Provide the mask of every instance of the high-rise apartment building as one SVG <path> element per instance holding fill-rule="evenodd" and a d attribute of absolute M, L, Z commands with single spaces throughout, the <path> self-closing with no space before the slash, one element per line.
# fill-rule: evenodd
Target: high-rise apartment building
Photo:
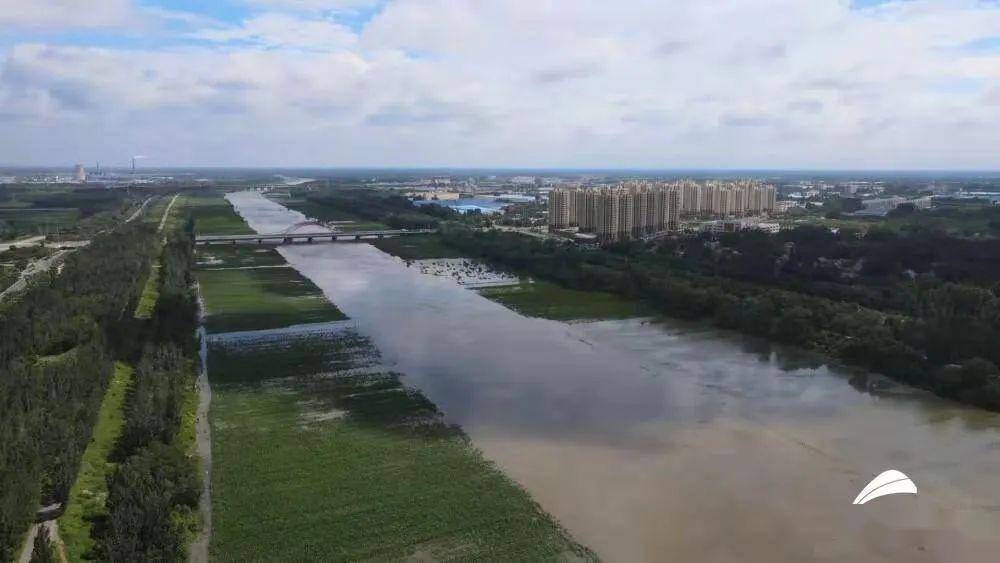
<path fill-rule="evenodd" d="M 708 182 L 701 184 L 692 181 L 672 182 L 629 181 L 612 186 L 593 189 L 575 188 L 558 188 L 551 191 L 549 198 L 549 227 L 555 230 L 576 227 L 582 232 L 596 233 L 601 240 L 622 240 L 642 237 L 664 231 L 678 230 L 681 216 L 709 218 L 734 218 L 755 216 L 774 211 L 776 203 L 776 188 L 753 181 L 723 182 Z"/>

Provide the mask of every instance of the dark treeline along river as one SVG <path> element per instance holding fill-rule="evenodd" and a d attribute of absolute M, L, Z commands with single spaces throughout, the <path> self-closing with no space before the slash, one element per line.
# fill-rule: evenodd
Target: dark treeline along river
<path fill-rule="evenodd" d="M 280 252 L 292 266 L 310 279 L 373 340 L 392 369 L 405 374 L 404 383 L 424 392 L 492 460 L 521 485 L 578 539 L 608 561 L 994 561 L 1000 550 L 1000 416 L 959 405 L 867 375 L 825 365 L 809 357 L 703 327 L 644 319 L 570 324 L 524 317 L 459 285 L 451 278 L 430 275 L 367 244 L 319 244 L 281 247 Z M 240 214 L 259 232 L 279 232 L 305 217 L 259 195 L 245 192 L 228 196 Z M 885 497 L 862 506 L 851 505 L 855 496 L 877 473 L 896 468 L 914 479 L 920 494 Z"/>

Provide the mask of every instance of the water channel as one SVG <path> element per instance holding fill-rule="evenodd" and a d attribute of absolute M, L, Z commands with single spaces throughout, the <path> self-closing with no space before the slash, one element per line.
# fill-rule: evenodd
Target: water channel
<path fill-rule="evenodd" d="M 314 283 L 374 341 L 391 368 L 405 374 L 404 383 L 423 391 L 453 423 L 460 424 L 480 450 L 520 484 L 577 539 L 609 561 L 995 561 L 1000 549 L 1000 416 L 962 406 L 870 376 L 822 364 L 813 358 L 712 329 L 667 321 L 635 320 L 570 324 L 523 317 L 444 277 L 431 275 L 366 243 L 282 246 L 280 253 Z M 238 212 L 259 232 L 279 232 L 304 217 L 253 192 L 229 195 Z M 862 506 L 851 505 L 855 496 L 875 475 L 887 469 L 900 469 L 915 481 L 920 494 L 885 497 Z"/>

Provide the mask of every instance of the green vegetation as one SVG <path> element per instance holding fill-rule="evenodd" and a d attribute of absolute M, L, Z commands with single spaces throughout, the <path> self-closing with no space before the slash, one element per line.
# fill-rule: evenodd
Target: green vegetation
<path fill-rule="evenodd" d="M 3 304 L 0 314 L 0 483 L 0 560 L 10 560 L 38 506 L 66 502 L 64 521 L 73 560 L 91 559 L 176 561 L 185 559 L 185 545 L 197 523 L 191 507 L 198 502 L 198 468 L 177 440 L 192 404 L 194 335 L 198 308 L 192 288 L 193 224 L 168 234 L 166 245 L 152 222 L 136 221 L 95 237 L 90 245 L 69 255 L 61 272 L 43 276 L 17 299 Z M 133 315 L 153 260 L 159 254 L 158 297 L 149 318 L 138 319 Z M 133 385 L 127 385 L 127 375 L 114 360 L 137 364 Z M 52 554 L 42 548 L 38 557 Z M 193 505 L 189 492 L 194 484 Z"/>
<path fill-rule="evenodd" d="M 290 190 L 293 198 L 280 201 L 310 217 L 325 221 L 344 220 L 367 221 L 385 227 L 404 229 L 436 228 L 443 220 L 463 221 L 473 225 L 487 220 L 480 214 L 471 214 L 463 215 L 449 208 L 437 205 L 417 207 L 406 197 L 395 191 L 344 186 L 323 189 L 301 188 Z"/>
<path fill-rule="evenodd" d="M 89 238 L 101 231 L 112 228 L 122 221 L 138 204 L 138 199 L 124 190 L 108 190 L 101 187 L 69 185 L 24 185 L 0 185 L 0 240 L 13 239 L 29 235 L 47 234 L 55 238 Z"/>
<path fill-rule="evenodd" d="M 376 240 L 372 244 L 384 252 L 407 260 L 426 259 L 457 258 L 464 257 L 458 250 L 444 243 L 440 235 L 433 234 L 431 235 L 419 235 L 387 238 Z"/>
<path fill-rule="evenodd" d="M 186 194 L 184 205 L 189 211 L 195 222 L 196 235 L 229 235 L 250 234 L 254 232 L 234 211 L 230 203 L 224 197 L 224 193 L 212 192 Z"/>
<path fill-rule="evenodd" d="M 651 246 L 641 243 L 621 244 L 605 250 L 587 250 L 571 245 L 530 239 L 513 234 L 452 229 L 444 240 L 469 255 L 481 257 L 510 269 L 535 275 L 574 289 L 604 291 L 647 302 L 653 308 L 673 316 L 690 319 L 711 319 L 716 325 L 817 351 L 945 396 L 1000 411 L 1000 306 L 998 246 L 987 241 L 956 239 L 941 233 L 918 231 L 907 235 L 877 230 L 860 239 L 852 233 L 834 234 L 825 229 L 807 228 L 772 237 L 762 233 L 670 239 Z"/>
<path fill-rule="evenodd" d="M 326 300 L 319 288 L 291 268 L 259 268 L 255 269 L 214 270 L 199 270 L 196 275 L 206 303 L 207 320 L 205 325 L 211 333 L 286 327 L 297 324 L 340 320 L 346 318 L 340 311 Z"/>
<path fill-rule="evenodd" d="M 596 291 L 585 291 L 570 289 L 542 280 L 538 280 L 510 286 L 488 287 L 477 290 L 481 295 L 506 306 L 524 315 L 557 320 L 616 319 L 642 316 L 651 312 L 639 302 L 612 293 Z"/>
<path fill-rule="evenodd" d="M 341 229 L 346 231 L 353 230 L 384 230 L 392 227 L 382 222 L 340 210 L 330 206 L 322 205 L 304 197 L 293 197 L 291 198 L 276 198 L 274 199 L 290 209 L 300 212 L 308 218 L 322 222 L 341 221 L 350 221 L 350 224 L 341 225 Z"/>
<path fill-rule="evenodd" d="M 65 501 L 77 476 L 80 459 L 87 446 L 105 390 L 114 368 L 113 358 L 127 359 L 142 334 L 131 317 L 156 246 L 154 232 L 144 225 L 129 225 L 95 238 L 90 245 L 68 256 L 60 275 L 43 276 L 20 297 L 0 305 L 0 444 L 0 480 L 4 485 L 0 490 L 0 560 L 9 560 L 38 505 Z"/>
<path fill-rule="evenodd" d="M 241 244 L 239 245 L 220 245 L 202 246 L 198 248 L 197 259 L 197 268 L 206 270 L 213 269 L 259 267 L 281 266 L 287 263 L 275 248 Z"/>
<path fill-rule="evenodd" d="M 132 381 L 133 369 L 124 363 L 118 363 L 102 402 L 91 439 L 83 455 L 79 473 L 70 492 L 66 512 L 58 519 L 60 536 L 66 548 L 68 559 L 73 562 L 91 558 L 95 543 L 91 535 L 93 521 L 106 515 L 107 481 L 115 466 L 108 459 L 124 425 L 123 408 L 126 392 Z"/>
<path fill-rule="evenodd" d="M 6 289 L 20 278 L 21 273 L 32 261 L 47 257 L 56 252 L 53 248 L 34 245 L 28 246 L 12 247 L 7 250 L 0 252 L 0 293 Z"/>
<path fill-rule="evenodd" d="M 956 200 L 952 202 L 936 200 L 935 208 L 927 210 L 917 210 L 905 205 L 885 217 L 869 217 L 845 215 L 840 212 L 845 201 L 857 201 L 849 199 L 831 200 L 820 210 L 809 212 L 802 210 L 796 212 L 788 218 L 782 220 L 786 229 L 810 225 L 841 229 L 864 233 L 870 230 L 887 230 L 903 233 L 918 231 L 932 231 L 956 237 L 978 238 L 985 237 L 995 238 L 1000 236 L 1000 207 L 987 203 Z M 854 210 L 851 206 L 847 211 Z"/>
<path fill-rule="evenodd" d="M 188 222 L 182 231 L 171 232 L 160 256 L 159 297 L 148 325 L 150 329 L 126 399 L 124 423 L 110 458 L 121 462 L 108 480 L 107 515 L 95 532 L 97 558 L 114 561 L 182 561 L 187 559 L 187 547 L 201 525 L 196 512 L 201 490 L 198 465 L 193 456 L 192 422 L 195 416 L 195 330 L 197 323 L 197 301 L 192 287 L 193 241 L 193 223 Z"/>
<path fill-rule="evenodd" d="M 159 293 L 159 279 L 160 265 L 157 260 L 152 266 L 144 286 L 139 302 L 135 311 L 136 318 L 143 319 L 150 319 L 153 313 Z"/>
<path fill-rule="evenodd" d="M 244 341 L 216 341 L 211 344 L 209 362 L 214 398 L 211 414 L 214 442 L 212 555 L 224 560 L 400 560 L 404 559 L 537 561 L 565 556 L 587 558 L 592 556 L 573 542 L 523 491 L 477 453 L 457 428 L 444 424 L 436 408 L 418 392 L 404 388 L 396 374 L 379 371 L 377 354 L 369 342 L 351 331 L 318 334 L 283 335 Z"/>
<path fill-rule="evenodd" d="M 324 297 L 321 290 L 290 267 L 283 267 L 286 263 L 276 250 L 246 245 L 216 245 L 199 248 L 197 279 L 205 301 L 207 317 L 206 326 L 209 333 L 279 328 L 300 324 L 340 320 L 347 318 Z M 245 225 L 226 200 L 222 202 L 228 209 L 213 208 L 209 224 L 233 224 L 237 221 L 246 229 Z M 200 231 L 201 220 L 195 212 L 196 230 Z"/>

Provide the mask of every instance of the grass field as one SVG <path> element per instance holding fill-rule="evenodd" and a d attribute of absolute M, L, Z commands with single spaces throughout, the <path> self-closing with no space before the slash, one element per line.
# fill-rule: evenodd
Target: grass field
<path fill-rule="evenodd" d="M 142 293 L 134 314 L 135 317 L 141 319 L 148 319 L 152 317 L 159 294 L 159 287 L 160 265 L 158 258 L 151 266 L 149 274 L 144 285 Z"/>
<path fill-rule="evenodd" d="M 205 302 L 207 315 L 206 328 L 211 333 L 279 328 L 299 324 L 339 320 L 347 318 L 323 296 L 321 290 L 293 269 L 281 267 L 273 268 L 219 270 L 198 270 L 196 274 Z"/>
<path fill-rule="evenodd" d="M 419 393 L 402 387 L 398 375 L 381 370 L 372 344 L 352 332 L 333 332 L 252 342 L 211 344 L 208 369 L 213 385 L 213 535 L 211 551 L 216 560 L 316 560 L 455 560 L 532 561 L 592 556 L 576 544 L 518 487 L 474 450 L 458 429 L 444 425 L 436 408 Z"/>
<path fill-rule="evenodd" d="M 618 319 L 647 315 L 651 313 L 642 304 L 611 293 L 568 289 L 547 281 L 537 280 L 533 283 L 525 282 L 512 286 L 485 288 L 477 290 L 481 295 L 506 306 L 524 315 L 557 320 Z"/>
<path fill-rule="evenodd" d="M 189 195 L 185 196 L 184 204 L 195 220 L 196 235 L 213 235 L 251 234 L 254 232 L 233 209 L 231 205 L 221 193 L 212 193 Z"/>
<path fill-rule="evenodd" d="M 439 234 L 408 236 L 381 239 L 371 243 L 384 252 L 408 260 L 425 259 L 458 258 L 463 257 L 462 253 L 444 243 Z"/>
<path fill-rule="evenodd" d="M 107 460 L 124 423 L 122 407 L 133 375 L 132 367 L 118 363 L 100 408 L 91 439 L 84 453 L 77 478 L 70 492 L 67 510 L 58 520 L 60 535 L 65 545 L 69 562 L 82 561 L 94 546 L 91 536 L 92 521 L 105 513 L 105 503 L 107 495 L 106 479 L 115 466 Z"/>

